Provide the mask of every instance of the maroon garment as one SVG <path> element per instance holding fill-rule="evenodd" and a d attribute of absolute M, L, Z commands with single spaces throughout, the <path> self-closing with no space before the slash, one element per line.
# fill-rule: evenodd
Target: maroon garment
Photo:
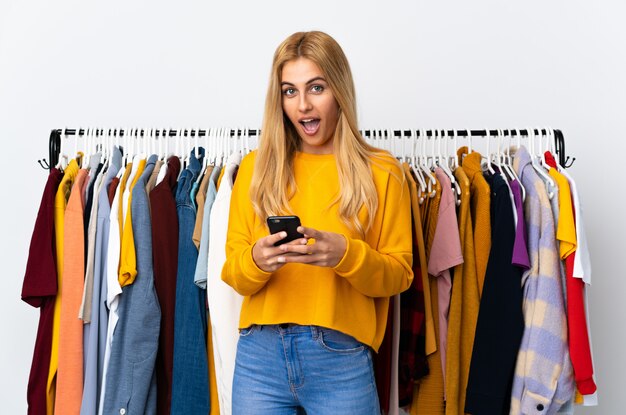
<path fill-rule="evenodd" d="M 418 251 L 418 239 L 413 225 L 413 262 L 412 267 L 414 274 L 414 278 L 408 290 L 401 293 L 401 312 L 398 379 L 399 387 L 399 406 L 403 407 L 408 405 L 412 402 L 414 382 L 429 374 L 425 348 L 425 313 L 424 290 Z"/>
<path fill-rule="evenodd" d="M 120 181 L 120 177 L 114 177 L 111 182 L 108 189 L 109 205 L 111 206 L 118 186 Z"/>
<path fill-rule="evenodd" d="M 153 261 L 154 269 L 154 283 L 161 310 L 161 317 L 159 343 L 159 347 L 156 359 L 157 395 L 157 414 L 161 415 L 170 413 L 172 390 L 173 356 L 174 342 L 174 321 L 177 269 L 178 265 L 178 219 L 174 195 L 181 166 L 178 157 L 169 157 L 167 164 L 167 172 L 162 182 L 156 185 L 149 195 L 151 212 Z"/>
<path fill-rule="evenodd" d="M 53 324 L 54 306 L 57 289 L 56 252 L 54 221 L 54 202 L 56 193 L 63 176 L 60 170 L 53 168 L 50 172 L 44 190 L 40 206 L 32 235 L 21 295 L 22 300 L 34 307 L 40 308 L 40 319 L 35 343 L 27 392 L 28 414 L 46 414 L 46 389 L 51 355 Z"/>

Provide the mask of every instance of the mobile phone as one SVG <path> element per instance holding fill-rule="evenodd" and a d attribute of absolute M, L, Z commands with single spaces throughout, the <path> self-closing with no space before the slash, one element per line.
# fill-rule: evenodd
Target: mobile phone
<path fill-rule="evenodd" d="M 267 218 L 267 224 L 271 234 L 274 234 L 283 231 L 287 232 L 287 236 L 273 245 L 276 246 L 292 241 L 299 238 L 304 238 L 304 235 L 298 232 L 297 229 L 301 224 L 300 220 L 298 216 L 293 215 L 291 216 L 271 216 Z"/>

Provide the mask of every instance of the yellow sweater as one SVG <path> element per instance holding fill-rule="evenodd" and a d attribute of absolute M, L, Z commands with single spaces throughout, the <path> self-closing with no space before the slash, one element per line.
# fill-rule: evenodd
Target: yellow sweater
<path fill-rule="evenodd" d="M 334 155 L 320 155 L 297 153 L 294 159 L 294 171 L 297 190 L 290 202 L 293 213 L 299 216 L 303 225 L 320 230 L 341 233 L 347 238 L 347 249 L 339 264 L 333 268 L 290 263 L 273 273 L 264 272 L 256 266 L 251 253 L 254 244 L 259 238 L 269 235 L 264 219 L 256 215 L 250 202 L 249 190 L 256 152 L 252 152 L 243 159 L 232 192 L 226 250 L 227 258 L 222 271 L 222 279 L 245 297 L 242 307 L 239 326 L 243 328 L 255 324 L 295 323 L 305 325 L 317 325 L 337 330 L 350 335 L 377 350 L 382 341 L 386 326 L 389 297 L 407 289 L 413 279 L 410 195 L 401 167 L 391 156 L 372 162 L 373 177 L 378 196 L 379 206 L 370 229 L 363 239 L 339 219 L 337 204 L 329 206 L 339 191 L 338 175 Z M 362 223 L 367 214 L 362 208 L 358 215 Z"/>

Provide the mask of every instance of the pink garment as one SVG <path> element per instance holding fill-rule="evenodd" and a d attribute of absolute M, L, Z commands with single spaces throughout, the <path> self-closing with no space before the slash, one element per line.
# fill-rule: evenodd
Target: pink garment
<path fill-rule="evenodd" d="M 448 321 L 452 284 L 451 276 L 449 269 L 463 263 L 462 251 L 457 220 L 455 197 L 450 178 L 445 173 L 442 168 L 435 168 L 435 174 L 442 187 L 442 192 L 435 233 L 428 263 L 428 274 L 437 277 L 439 332 L 439 348 L 445 385 L 447 338 Z"/>

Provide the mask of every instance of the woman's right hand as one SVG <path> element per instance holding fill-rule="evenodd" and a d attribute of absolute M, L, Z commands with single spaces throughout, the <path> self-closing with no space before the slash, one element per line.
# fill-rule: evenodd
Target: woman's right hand
<path fill-rule="evenodd" d="M 266 272 L 275 272 L 286 264 L 283 260 L 279 262 L 278 258 L 298 254 L 290 253 L 286 253 L 280 249 L 280 246 L 274 246 L 275 243 L 283 239 L 288 235 L 283 231 L 259 239 L 254 245 L 252 249 L 252 257 L 257 266 L 262 270 Z M 287 243 L 290 245 L 306 245 L 308 240 L 305 238 L 300 238 Z"/>

